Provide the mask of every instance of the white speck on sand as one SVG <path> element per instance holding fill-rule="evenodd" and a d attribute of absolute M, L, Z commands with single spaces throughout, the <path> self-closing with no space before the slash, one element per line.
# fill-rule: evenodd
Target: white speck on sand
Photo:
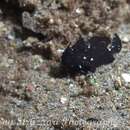
<path fill-rule="evenodd" d="M 82 14 L 83 10 L 81 8 L 77 8 L 76 11 L 77 14 Z"/>
<path fill-rule="evenodd" d="M 67 103 L 67 99 L 68 101 L 67 97 L 62 96 L 60 99 L 60 102 L 63 104 Z"/>
<path fill-rule="evenodd" d="M 123 72 L 122 77 L 124 80 L 124 81 L 128 83 L 129 81 L 130 83 L 130 74 L 126 73 L 124 73 Z"/>
<path fill-rule="evenodd" d="M 56 51 L 60 54 L 64 52 L 64 49 L 59 49 Z"/>

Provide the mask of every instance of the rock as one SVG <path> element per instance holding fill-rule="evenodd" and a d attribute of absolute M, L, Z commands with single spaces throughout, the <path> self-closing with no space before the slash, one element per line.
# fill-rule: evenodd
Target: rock
<path fill-rule="evenodd" d="M 24 27 L 38 34 L 46 35 L 50 38 L 58 38 L 58 36 L 62 36 L 63 38 L 68 39 L 68 35 L 65 35 L 69 33 L 71 37 L 71 40 L 75 40 L 74 38 L 76 37 L 76 33 L 80 34 L 89 33 L 91 30 L 93 33 L 99 32 L 98 31 L 102 28 L 108 27 L 111 31 L 111 27 L 116 27 L 117 24 L 121 22 L 119 21 L 120 13 L 120 7 L 125 6 L 127 6 L 125 2 L 116 1 L 117 8 L 113 7 L 112 13 L 108 11 L 108 13 L 105 8 L 110 9 L 113 2 L 107 2 L 102 0 L 96 1 L 91 2 L 91 1 L 86 2 L 86 1 L 79 2 L 79 1 L 72 0 L 68 0 L 58 1 L 54 0 L 53 2 L 50 0 L 46 1 L 36 0 L 5 0 L 8 4 L 12 3 L 19 8 L 22 8 L 22 21 L 21 21 Z M 105 26 L 100 26 L 103 21 L 104 21 Z M 113 22 L 109 18 L 114 18 Z M 86 16 L 91 18 L 90 19 L 85 17 Z M 113 26 L 111 26 L 111 22 L 112 22 Z M 77 6 L 79 3 L 79 7 Z M 96 31 L 93 32 L 94 29 Z M 79 18 L 77 17 L 82 16 Z M 79 14 L 81 15 L 76 15 Z M 60 23 L 59 21 L 60 18 Z"/>

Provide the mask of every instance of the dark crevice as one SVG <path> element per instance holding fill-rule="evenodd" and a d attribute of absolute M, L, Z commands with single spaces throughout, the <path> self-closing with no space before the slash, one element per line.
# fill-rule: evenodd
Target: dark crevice
<path fill-rule="evenodd" d="M 21 40 L 25 40 L 27 37 L 32 36 L 37 38 L 42 41 L 44 41 L 44 42 L 49 40 L 46 35 L 45 37 L 43 34 L 34 32 L 33 31 L 28 29 L 24 27 L 23 28 L 22 21 L 22 14 L 24 11 L 28 11 L 31 14 L 33 14 L 34 10 L 35 12 L 35 7 L 29 8 L 28 10 L 28 7 L 20 7 L 17 1 L 13 2 L 15 3 L 11 2 L 5 2 L 5 0 L 1 0 L 0 3 L 0 8 L 2 11 L 1 19 L 4 21 L 8 20 L 12 22 L 14 26 L 14 31 L 16 35 L 16 39 L 17 37 L 23 39 Z"/>
<path fill-rule="evenodd" d="M 16 38 L 21 38 L 23 40 L 27 39 L 29 36 L 35 37 L 39 39 L 41 41 L 46 42 L 50 40 L 47 38 L 48 37 L 40 33 L 36 33 L 31 30 L 30 30 L 26 28 L 21 25 L 21 26 L 22 27 L 18 28 L 14 26 L 14 31 L 16 35 L 15 34 Z"/>
<path fill-rule="evenodd" d="M 21 7 L 20 9 L 18 5 L 17 7 L 18 4 L 16 0 L 16 4 L 14 4 L 10 2 L 6 3 L 8 2 L 5 2 L 5 0 L 1 0 L 0 3 L 0 7 L 2 11 L 3 15 L 2 16 L 3 20 L 9 19 L 10 20 L 14 23 L 16 24 L 16 23 L 20 25 L 22 25 L 22 21 L 21 23 L 22 19 L 22 17 L 21 16 L 23 11 L 24 11 Z"/>

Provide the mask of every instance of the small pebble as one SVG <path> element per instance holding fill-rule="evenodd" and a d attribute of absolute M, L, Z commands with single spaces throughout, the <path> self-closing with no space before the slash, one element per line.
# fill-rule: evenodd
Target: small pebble
<path fill-rule="evenodd" d="M 56 80 L 53 78 L 51 78 L 50 81 L 52 83 L 56 83 Z"/>
<path fill-rule="evenodd" d="M 72 83 L 68 86 L 73 87 L 74 87 L 74 83 L 73 85 Z"/>
<path fill-rule="evenodd" d="M 125 82 L 129 83 L 130 81 L 130 74 L 126 73 L 124 73 L 123 72 L 122 77 L 125 81 Z"/>
<path fill-rule="evenodd" d="M 122 41 L 125 42 L 129 42 L 130 39 L 126 36 L 127 37 L 123 37 Z"/>
<path fill-rule="evenodd" d="M 56 51 L 60 54 L 64 52 L 64 49 L 59 49 Z"/>
<path fill-rule="evenodd" d="M 15 37 L 13 33 L 9 33 L 8 35 L 8 39 L 11 40 L 15 40 Z"/>
<path fill-rule="evenodd" d="M 52 17 L 49 21 L 50 24 L 53 24 L 54 23 L 54 19 Z"/>
<path fill-rule="evenodd" d="M 61 103 L 64 104 L 67 102 L 67 98 L 63 96 L 62 96 L 60 100 Z"/>
<path fill-rule="evenodd" d="M 83 12 L 84 11 L 80 8 L 77 8 L 76 11 L 77 14 L 82 14 Z"/>
<path fill-rule="evenodd" d="M 28 84 L 26 87 L 26 89 L 28 92 L 32 92 L 34 90 L 34 86 L 32 84 Z"/>

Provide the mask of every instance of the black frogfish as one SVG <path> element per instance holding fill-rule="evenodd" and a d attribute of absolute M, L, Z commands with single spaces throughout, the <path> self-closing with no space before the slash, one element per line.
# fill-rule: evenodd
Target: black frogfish
<path fill-rule="evenodd" d="M 61 64 L 66 68 L 67 72 L 72 73 L 78 73 L 85 74 L 90 71 L 91 72 L 95 72 L 96 68 L 102 65 L 105 65 L 113 62 L 115 58 L 114 59 L 114 55 L 115 53 L 119 53 L 121 51 L 122 45 L 121 40 L 117 34 L 114 34 L 113 38 L 112 38 L 105 36 L 95 36 L 85 41 L 83 38 L 79 38 L 79 39 L 72 47 L 68 46 L 63 53 L 62 57 L 61 58 Z"/>

